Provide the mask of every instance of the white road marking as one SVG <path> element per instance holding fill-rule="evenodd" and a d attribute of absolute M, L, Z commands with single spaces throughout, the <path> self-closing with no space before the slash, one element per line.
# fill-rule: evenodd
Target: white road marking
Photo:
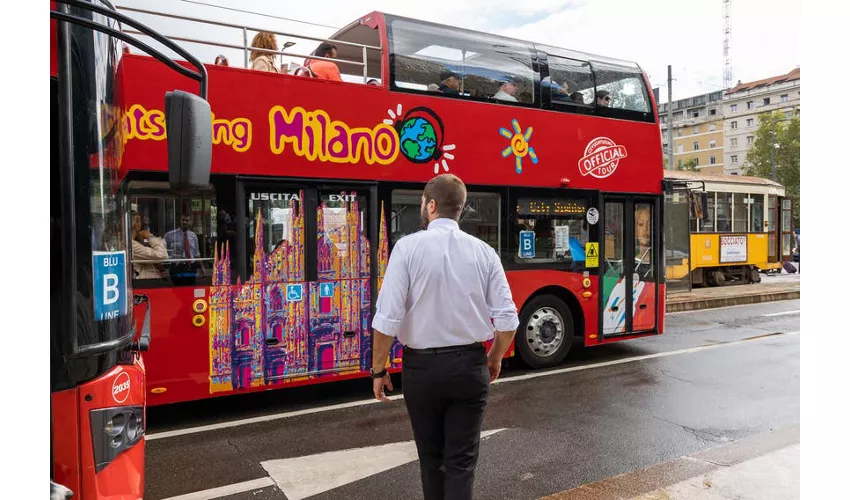
<path fill-rule="evenodd" d="M 277 420 L 379 403 L 376 399 L 367 399 L 332 405 L 267 415 L 250 418 L 156 433 L 145 436 L 146 441 L 175 437 L 209 431 Z M 774 338 L 777 334 L 753 338 L 707 345 L 670 351 L 572 367 L 537 372 L 497 379 L 493 384 L 508 383 L 561 374 L 571 372 L 587 370 L 650 359 L 690 353 L 732 346 Z M 403 394 L 388 396 L 392 400 L 397 400 L 403 398 Z M 778 335 L 797 335 L 799 331 L 792 332 L 780 332 Z"/>
<path fill-rule="evenodd" d="M 414 441 L 396 443 L 329 452 L 303 457 L 275 460 L 261 462 L 262 466 L 289 500 L 301 500 L 418 460 L 417 449 Z M 497 429 L 481 432 L 482 439 L 506 429 Z"/>
<path fill-rule="evenodd" d="M 257 479 L 228 485 L 220 487 L 167 498 L 163 500 L 209 500 L 237 494 L 259 489 L 266 487 L 275 485 L 274 480 L 269 477 L 266 477 Z"/>
<path fill-rule="evenodd" d="M 764 314 L 761 316 L 766 317 L 771 317 L 778 316 L 795 314 L 799 314 L 801 310 L 795 310 L 793 311 L 789 311 L 774 313 Z"/>

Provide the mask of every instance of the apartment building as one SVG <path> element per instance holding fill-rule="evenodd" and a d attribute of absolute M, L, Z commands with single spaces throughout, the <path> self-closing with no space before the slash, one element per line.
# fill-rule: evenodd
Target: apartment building
<path fill-rule="evenodd" d="M 744 175 L 747 162 L 747 153 L 754 143 L 759 124 L 759 115 L 776 111 L 784 113 L 786 120 L 799 113 L 800 93 L 800 69 L 796 68 L 787 74 L 746 83 L 739 82 L 736 86 L 725 91 L 722 104 L 724 120 L 725 151 L 723 160 L 725 173 L 733 175 Z"/>
<path fill-rule="evenodd" d="M 722 110 L 723 91 L 719 91 L 672 102 L 673 118 L 673 165 L 665 165 L 669 169 L 673 169 L 693 161 L 698 171 L 709 173 L 724 173 L 724 124 Z M 667 161 L 669 148 L 667 132 L 668 126 L 668 103 L 658 103 L 665 161 Z"/>

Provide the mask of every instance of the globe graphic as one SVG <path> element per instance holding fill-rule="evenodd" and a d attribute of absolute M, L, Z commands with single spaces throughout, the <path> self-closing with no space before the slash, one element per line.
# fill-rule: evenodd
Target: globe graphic
<path fill-rule="evenodd" d="M 406 157 L 413 161 L 424 162 L 433 158 L 437 147 L 437 140 L 434 127 L 430 122 L 423 118 L 419 117 L 409 119 L 403 123 L 400 133 L 401 150 Z"/>

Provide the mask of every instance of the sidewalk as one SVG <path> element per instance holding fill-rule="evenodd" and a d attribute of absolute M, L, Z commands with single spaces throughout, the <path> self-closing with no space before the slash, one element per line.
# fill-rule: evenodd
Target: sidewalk
<path fill-rule="evenodd" d="M 753 436 L 636 471 L 605 479 L 546 497 L 540 500 L 730 500 L 770 499 L 775 500 L 795 500 L 800 498 L 800 467 L 799 424 L 791 427 Z"/>
<path fill-rule="evenodd" d="M 669 292 L 667 298 L 667 305 L 666 309 L 667 313 L 703 309 L 714 308 L 781 300 L 800 299 L 800 274 L 784 274 L 770 276 L 762 275 L 760 283 L 739 285 L 731 285 L 720 287 L 694 288 L 689 292 Z"/>

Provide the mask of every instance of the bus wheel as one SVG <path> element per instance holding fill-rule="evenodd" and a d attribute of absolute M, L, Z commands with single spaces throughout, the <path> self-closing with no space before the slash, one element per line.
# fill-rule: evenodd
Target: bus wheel
<path fill-rule="evenodd" d="M 574 325 L 572 316 L 569 309 L 563 301 L 552 295 L 541 295 L 530 301 L 523 309 L 519 319 L 520 324 L 515 341 L 516 348 L 523 362 L 533 368 L 543 368 L 555 366 L 564 359 L 571 347 L 574 335 Z"/>

